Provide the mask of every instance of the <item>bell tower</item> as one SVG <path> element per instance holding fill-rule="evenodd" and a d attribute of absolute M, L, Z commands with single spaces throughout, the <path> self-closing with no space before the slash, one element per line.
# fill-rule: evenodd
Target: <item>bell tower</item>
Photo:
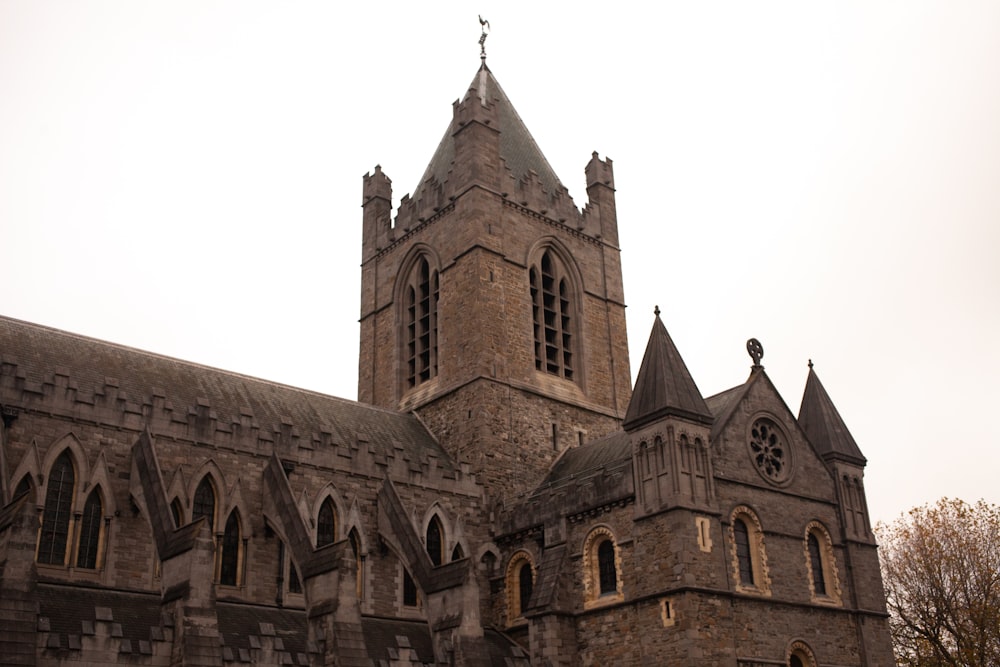
<path fill-rule="evenodd" d="M 463 98 L 453 104 L 453 118 L 413 195 L 404 196 L 393 218 L 391 181 L 378 166 L 363 178 L 362 293 L 358 400 L 391 409 L 416 411 L 455 459 L 469 463 L 495 498 L 508 498 L 535 485 L 561 450 L 621 428 L 631 393 L 612 161 L 593 154 L 585 168 L 588 202 L 578 209 L 484 61 Z"/>

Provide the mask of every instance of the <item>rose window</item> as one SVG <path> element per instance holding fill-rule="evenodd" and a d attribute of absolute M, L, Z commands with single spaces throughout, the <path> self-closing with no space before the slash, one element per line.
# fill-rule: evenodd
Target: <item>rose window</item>
<path fill-rule="evenodd" d="M 767 419 L 758 419 L 753 423 L 750 434 L 749 447 L 752 460 L 760 473 L 768 480 L 777 483 L 785 481 L 788 477 L 790 466 L 790 460 L 781 433 L 773 422 Z"/>

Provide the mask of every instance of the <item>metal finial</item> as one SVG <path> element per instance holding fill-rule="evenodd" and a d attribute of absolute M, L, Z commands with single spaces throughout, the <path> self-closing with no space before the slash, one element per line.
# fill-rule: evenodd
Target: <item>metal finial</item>
<path fill-rule="evenodd" d="M 657 304 L 654 308 L 654 315 L 658 318 L 661 312 L 658 305 Z"/>
<path fill-rule="evenodd" d="M 813 365 L 814 365 L 811 359 L 809 359 L 808 362 L 808 367 L 811 371 L 813 369 Z"/>
<path fill-rule="evenodd" d="M 486 59 L 485 42 L 487 37 L 491 29 L 488 21 L 484 19 L 479 14 L 479 21 L 481 25 L 482 32 L 479 40 L 479 44 L 481 48 L 481 59 L 484 64 Z"/>
<path fill-rule="evenodd" d="M 763 356 L 763 348 L 760 342 L 756 338 L 752 338 L 747 341 L 746 345 L 747 351 L 754 363 L 754 368 L 760 368 L 760 362 Z"/>

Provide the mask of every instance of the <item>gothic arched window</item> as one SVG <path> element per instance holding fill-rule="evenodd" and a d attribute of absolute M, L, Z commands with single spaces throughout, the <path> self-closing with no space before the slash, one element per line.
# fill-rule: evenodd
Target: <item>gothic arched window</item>
<path fill-rule="evenodd" d="M 66 563 L 66 556 L 71 515 L 72 499 L 75 486 L 75 471 L 68 451 L 60 454 L 53 464 L 49 473 L 38 552 L 38 563 L 62 565 Z"/>
<path fill-rule="evenodd" d="M 534 352 L 536 369 L 568 379 L 574 379 L 575 364 L 574 355 L 574 320 L 572 287 L 569 276 L 551 249 L 543 251 L 539 261 L 529 269 L 529 277 L 534 328 Z"/>
<path fill-rule="evenodd" d="M 214 529 L 216 497 L 214 488 L 208 476 L 205 476 L 195 491 L 192 507 L 192 521 L 202 517 L 206 518 L 210 530 Z"/>
<path fill-rule="evenodd" d="M 98 558 L 103 518 L 103 507 L 99 487 L 95 487 L 86 500 L 81 520 L 79 544 L 77 552 L 76 564 L 77 568 L 94 569 L 98 567 Z"/>
<path fill-rule="evenodd" d="M 432 268 L 426 256 L 421 256 L 413 266 L 404 289 L 404 361 L 407 390 L 429 380 L 437 375 L 438 364 L 437 353 L 437 313 L 439 286 L 438 272 Z"/>
<path fill-rule="evenodd" d="M 234 509 L 230 514 L 225 525 L 221 545 L 220 570 L 219 584 L 236 586 L 239 580 L 240 551 L 241 543 L 240 529 L 238 512 Z"/>
<path fill-rule="evenodd" d="M 320 508 L 317 519 L 317 525 L 316 546 L 321 547 L 335 542 L 336 536 L 336 523 L 334 506 L 332 501 L 328 496 L 323 502 Z"/>
<path fill-rule="evenodd" d="M 428 524 L 426 532 L 426 549 L 433 565 L 440 566 L 443 562 L 444 549 L 443 542 L 443 531 L 441 523 L 437 516 L 434 516 Z"/>

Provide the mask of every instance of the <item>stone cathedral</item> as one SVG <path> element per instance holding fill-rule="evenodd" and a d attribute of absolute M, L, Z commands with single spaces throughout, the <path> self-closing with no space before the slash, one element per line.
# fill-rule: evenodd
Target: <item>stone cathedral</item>
<path fill-rule="evenodd" d="M 577 207 L 483 60 L 415 190 L 393 211 L 391 181 L 379 167 L 364 176 L 358 403 L 0 317 L 0 665 L 558 666 L 645 665 L 744 667 L 892 666 L 893 662 L 877 553 L 864 497 L 865 458 L 811 366 L 797 416 L 790 410 L 762 367 L 760 343 L 747 343 L 753 364 L 745 383 L 713 396 L 703 397 L 657 311 L 634 387 L 630 371 L 612 161 L 594 153 L 585 167 L 587 202 Z"/>

